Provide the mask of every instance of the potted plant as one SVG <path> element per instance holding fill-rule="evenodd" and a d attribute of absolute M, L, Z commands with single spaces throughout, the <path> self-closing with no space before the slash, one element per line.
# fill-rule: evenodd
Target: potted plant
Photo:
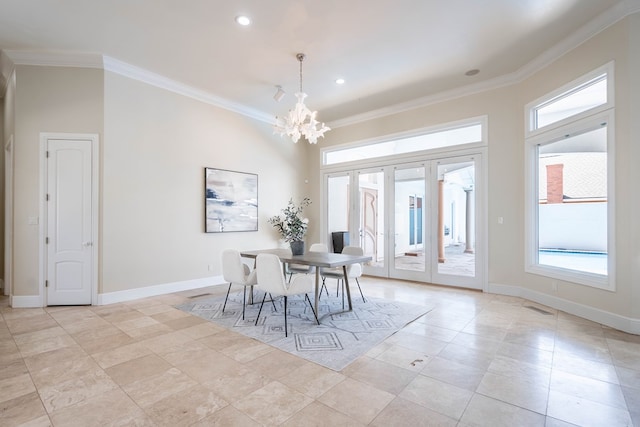
<path fill-rule="evenodd" d="M 281 210 L 282 215 L 277 215 L 268 219 L 269 223 L 278 230 L 284 241 L 290 243 L 291 249 L 293 255 L 300 255 L 304 253 L 304 239 L 308 226 L 308 219 L 301 216 L 303 209 L 307 206 L 311 204 L 311 200 L 306 196 L 298 206 L 290 199 L 286 208 Z"/>

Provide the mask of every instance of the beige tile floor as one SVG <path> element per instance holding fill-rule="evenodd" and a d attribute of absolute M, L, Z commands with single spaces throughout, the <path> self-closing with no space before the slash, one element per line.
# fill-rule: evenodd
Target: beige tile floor
<path fill-rule="evenodd" d="M 640 338 L 518 298 L 483 294 L 478 292 L 364 277 L 360 280 L 367 295 L 416 303 L 436 304 L 435 309 L 383 342 L 341 372 L 335 372 L 176 310 L 173 306 L 203 293 L 223 293 L 225 288 L 220 286 L 105 306 L 34 309 L 12 309 L 0 298 L 0 426 L 249 426 L 272 425 L 299 426 L 566 426 L 570 425 L 617 426 L 640 425 Z M 547 310 L 546 315 L 529 307 Z"/>

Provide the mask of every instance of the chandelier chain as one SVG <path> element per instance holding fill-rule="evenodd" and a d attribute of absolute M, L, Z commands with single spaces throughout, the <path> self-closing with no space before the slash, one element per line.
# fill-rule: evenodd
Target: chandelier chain
<path fill-rule="evenodd" d="M 305 59 L 305 55 L 301 53 L 300 53 L 296 55 L 296 56 L 299 61 L 299 79 L 300 83 L 299 84 L 300 88 L 299 92 L 303 92 L 303 60 Z"/>

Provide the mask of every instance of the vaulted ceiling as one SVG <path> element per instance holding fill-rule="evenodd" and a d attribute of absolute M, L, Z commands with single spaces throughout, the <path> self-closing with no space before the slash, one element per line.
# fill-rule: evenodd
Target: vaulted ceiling
<path fill-rule="evenodd" d="M 260 119 L 284 114 L 295 102 L 294 94 L 299 87 L 299 64 L 295 56 L 299 51 L 308 55 L 303 65 L 303 90 L 308 93 L 307 106 L 319 111 L 318 118 L 335 125 L 415 106 L 444 95 L 522 79 L 528 71 L 571 48 L 632 11 L 640 10 L 640 0 L 293 0 L 258 1 L 244 0 L 108 0 L 0 0 L 0 49 L 16 63 L 43 55 L 104 56 L 106 60 L 130 65 L 210 95 L 222 105 L 232 105 Z M 243 28 L 234 21 L 239 14 L 251 17 L 252 25 Z M 278 84 L 288 93 L 279 103 L 273 99 Z M 476 69 L 480 72 L 468 77 L 465 72 Z M 344 85 L 335 84 L 336 78 L 345 78 Z"/>

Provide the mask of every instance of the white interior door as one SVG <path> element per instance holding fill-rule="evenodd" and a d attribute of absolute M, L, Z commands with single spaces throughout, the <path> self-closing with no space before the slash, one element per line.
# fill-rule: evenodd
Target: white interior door
<path fill-rule="evenodd" d="M 93 145 L 91 140 L 81 139 L 60 139 L 50 138 L 45 141 L 47 145 L 46 168 L 46 229 L 45 233 L 46 261 L 46 272 L 45 281 L 47 300 L 47 305 L 80 305 L 92 303 L 94 260 L 94 213 L 92 200 L 93 178 Z"/>

